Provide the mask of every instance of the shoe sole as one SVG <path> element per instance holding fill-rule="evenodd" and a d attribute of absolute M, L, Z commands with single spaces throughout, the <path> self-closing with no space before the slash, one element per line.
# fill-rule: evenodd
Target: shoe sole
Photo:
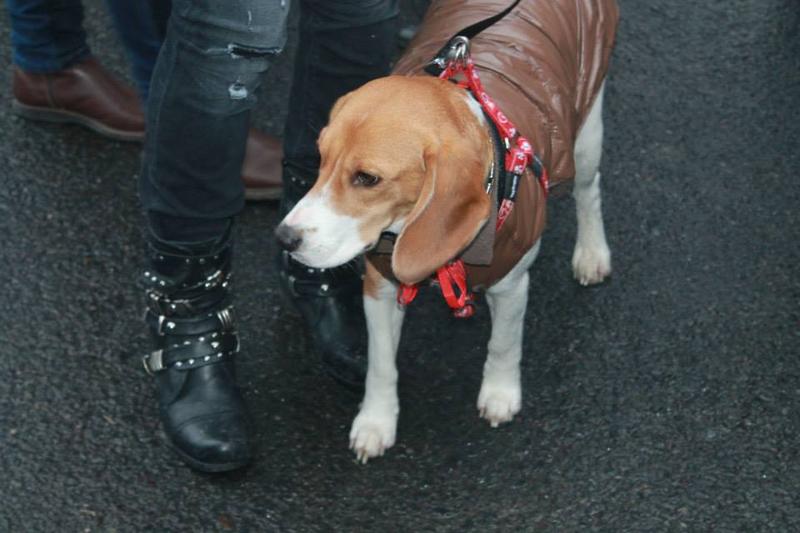
<path fill-rule="evenodd" d="M 224 463 L 208 463 L 195 459 L 178 448 L 171 443 L 168 444 L 171 450 L 186 464 L 193 469 L 205 473 L 220 473 L 227 472 L 243 468 L 251 463 L 251 459 L 236 462 Z"/>
<path fill-rule="evenodd" d="M 283 187 L 272 187 L 268 188 L 245 188 L 245 201 L 273 201 L 281 199 L 283 192 Z"/>
<path fill-rule="evenodd" d="M 26 105 L 15 99 L 12 102 L 12 109 L 15 114 L 27 119 L 52 123 L 75 124 L 83 126 L 95 132 L 104 137 L 115 140 L 127 142 L 142 142 L 144 139 L 144 132 L 132 132 L 116 129 L 108 126 L 98 121 L 71 111 Z"/>

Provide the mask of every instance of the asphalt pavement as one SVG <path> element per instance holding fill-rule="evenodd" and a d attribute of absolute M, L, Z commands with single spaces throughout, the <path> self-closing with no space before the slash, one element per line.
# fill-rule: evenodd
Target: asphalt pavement
<path fill-rule="evenodd" d="M 475 408 L 489 331 L 488 308 L 469 321 L 454 320 L 431 291 L 410 309 L 399 351 L 401 413 L 396 447 L 362 467 L 347 448 L 349 426 L 360 400 L 325 377 L 298 320 L 278 297 L 272 231 L 278 219 L 273 204 L 248 204 L 237 225 L 236 291 L 243 351 L 237 363 L 257 430 L 257 457 L 250 469 L 216 477 L 191 472 L 167 448 L 160 433 L 152 383 L 139 366 L 138 357 L 148 346 L 141 316 L 143 300 L 135 281 L 142 265 L 141 219 L 135 191 L 140 147 L 104 140 L 79 127 L 31 123 L 11 115 L 9 26 L 5 7 L 0 8 L 0 416 L 0 531 L 611 531 L 800 531 L 800 184 L 800 10 L 796 0 L 621 0 L 621 24 L 605 98 L 604 209 L 615 274 L 609 283 L 588 290 L 573 282 L 569 265 L 576 225 L 570 198 L 553 199 L 540 257 L 533 268 L 524 344 L 522 413 L 510 424 L 491 430 Z M 254 122 L 277 135 L 284 120 L 296 23 L 289 48 L 268 75 Z M 88 0 L 86 24 L 94 53 L 120 76 L 127 76 L 125 57 L 99 0 Z M 405 20 L 414 20 L 418 1 L 404 4 Z"/>

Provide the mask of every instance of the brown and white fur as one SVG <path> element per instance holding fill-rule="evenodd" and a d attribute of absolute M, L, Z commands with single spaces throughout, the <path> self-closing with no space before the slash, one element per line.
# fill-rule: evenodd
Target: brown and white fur
<path fill-rule="evenodd" d="M 492 157 L 487 128 L 479 109 L 463 90 L 434 78 L 390 76 L 370 83 L 339 100 L 319 141 L 322 164 L 317 183 L 284 219 L 278 231 L 294 235 L 294 258 L 313 267 L 326 268 L 340 265 L 373 247 L 383 231 L 398 233 L 391 265 L 396 279 L 413 284 L 464 249 L 487 220 L 489 207 L 483 185 Z M 364 400 L 350 430 L 350 446 L 362 462 L 382 454 L 395 443 L 398 414 L 396 355 L 405 311 L 396 302 L 396 281 L 385 279 L 368 261 L 363 292 L 368 331 L 368 368 Z M 493 428 L 512 419 L 521 407 L 520 359 L 529 280 L 528 270 L 539 252 L 539 240 L 507 275 L 485 290 L 492 320 L 492 331 L 476 407 Z M 612 271 L 602 218 L 599 167 L 603 137 L 602 88 L 577 136 L 574 149 L 576 169 L 574 189 L 577 211 L 577 236 L 572 262 L 574 277 L 584 286 L 600 282 Z"/>

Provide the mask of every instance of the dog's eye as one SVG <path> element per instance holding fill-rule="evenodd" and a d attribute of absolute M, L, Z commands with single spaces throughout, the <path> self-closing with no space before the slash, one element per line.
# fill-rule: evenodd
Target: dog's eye
<path fill-rule="evenodd" d="M 368 187 L 372 187 L 376 185 L 380 182 L 380 177 L 363 172 L 359 172 L 355 174 L 353 180 L 353 184 L 359 186 Z"/>

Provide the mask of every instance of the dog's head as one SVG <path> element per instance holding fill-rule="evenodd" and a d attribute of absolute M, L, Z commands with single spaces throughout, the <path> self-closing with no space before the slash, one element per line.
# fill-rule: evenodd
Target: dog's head
<path fill-rule="evenodd" d="M 375 246 L 384 231 L 398 233 L 392 260 L 392 268 L 397 279 L 406 283 L 417 283 L 456 255 L 471 242 L 490 215 L 490 201 L 482 187 L 491 150 L 485 129 L 467 103 L 465 92 L 449 83 L 434 78 L 390 76 L 371 82 L 340 99 L 333 108 L 328 126 L 322 130 L 318 143 L 321 156 L 321 165 L 317 183 L 297 204 L 276 229 L 277 237 L 296 259 L 312 267 L 327 268 L 338 266 Z"/>

